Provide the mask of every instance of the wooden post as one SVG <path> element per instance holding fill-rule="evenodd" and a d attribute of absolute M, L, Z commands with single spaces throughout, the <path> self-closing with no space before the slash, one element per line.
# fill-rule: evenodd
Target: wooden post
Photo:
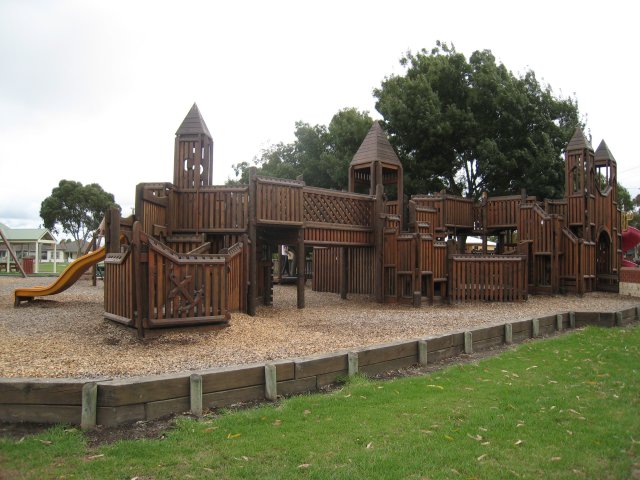
<path fill-rule="evenodd" d="M 190 409 L 192 414 L 198 417 L 202 416 L 203 410 L 203 387 L 202 376 L 198 374 L 191 374 L 190 377 Z"/>
<path fill-rule="evenodd" d="M 383 170 L 381 162 L 377 158 L 373 163 L 375 174 L 373 181 L 373 191 L 377 193 L 378 186 L 382 187 L 384 193 L 383 174 Z"/>
<path fill-rule="evenodd" d="M 97 286 L 97 266 L 94 262 L 91 268 L 92 286 Z M 97 247 L 97 232 L 98 231 L 94 232 L 90 246 L 91 251 L 95 250 Z M 87 253 L 89 252 L 85 252 L 85 254 Z"/>
<path fill-rule="evenodd" d="M 243 246 L 243 277 L 241 297 L 243 299 L 242 306 L 242 310 L 244 313 L 248 313 L 248 303 L 250 284 L 249 277 L 250 279 L 250 244 L 248 234 L 243 234 L 241 239 Z"/>
<path fill-rule="evenodd" d="M 384 251 L 384 219 L 383 215 L 384 211 L 383 190 L 382 184 L 376 187 L 374 214 L 374 240 L 375 244 L 374 249 L 374 293 L 377 303 L 384 303 L 383 279 L 384 267 L 383 269 Z"/>
<path fill-rule="evenodd" d="M 421 307 L 422 289 L 421 250 L 420 246 L 421 240 L 419 233 L 413 233 L 413 243 L 415 255 L 414 254 L 415 259 L 413 281 L 413 307 Z"/>
<path fill-rule="evenodd" d="M 557 314 L 556 317 L 556 330 L 558 331 L 562 331 L 563 329 L 563 315 L 561 314 Z"/>
<path fill-rule="evenodd" d="M 418 340 L 418 362 L 420 366 L 426 366 L 428 361 L 428 354 L 427 341 L 425 340 Z"/>
<path fill-rule="evenodd" d="M 552 215 L 551 218 L 553 237 L 553 246 L 551 272 L 551 284 L 553 293 L 558 293 L 560 285 L 560 264 L 561 234 L 561 227 L 560 218 L 556 215 Z"/>
<path fill-rule="evenodd" d="M 535 338 L 540 336 L 539 319 L 537 318 L 533 318 L 532 321 L 532 338 Z"/>
<path fill-rule="evenodd" d="M 513 343 L 513 325 L 510 323 L 506 323 L 505 326 L 505 344 L 509 345 Z"/>
<path fill-rule="evenodd" d="M 622 312 L 618 311 L 619 312 L 615 312 L 615 326 L 620 327 L 624 324 L 623 323 Z"/>
<path fill-rule="evenodd" d="M 467 331 L 465 332 L 464 333 L 464 350 L 465 354 L 472 354 L 473 352 L 473 337 L 472 332 L 468 331 Z"/>
<path fill-rule="evenodd" d="M 357 374 L 359 370 L 359 364 L 358 353 L 356 352 L 348 352 L 348 374 L 349 376 L 353 376 Z"/>
<path fill-rule="evenodd" d="M 276 366 L 268 362 L 265 366 L 265 398 L 270 401 L 277 401 L 277 373 Z"/>
<path fill-rule="evenodd" d="M 340 289 L 340 293 L 341 299 L 347 299 L 348 287 L 349 269 L 348 256 L 348 252 L 347 247 L 344 246 L 340 248 L 340 262 L 341 268 Z"/>
<path fill-rule="evenodd" d="M 137 331 L 137 335 L 139 339 L 143 339 L 145 334 L 144 330 L 145 314 L 146 306 L 143 301 L 142 289 L 143 284 L 141 249 L 141 227 L 140 222 L 135 221 L 133 225 L 132 243 L 133 257 L 133 272 L 135 284 L 133 286 L 134 291 L 133 295 L 135 299 L 135 324 Z"/>
<path fill-rule="evenodd" d="M 249 216 L 248 220 L 249 240 L 249 280 L 247 306 L 247 313 L 251 316 L 256 316 L 257 279 L 257 232 L 256 228 L 257 214 L 256 206 L 257 198 L 257 188 L 256 167 L 251 167 L 249 171 Z"/>
<path fill-rule="evenodd" d="M 575 314 L 575 312 L 571 311 L 569 313 L 569 325 L 572 329 L 576 327 Z"/>
<path fill-rule="evenodd" d="M 105 232 L 106 238 L 105 237 L 106 248 L 108 253 L 120 253 L 120 214 L 119 210 L 115 208 L 111 208 L 108 214 L 109 218 L 107 231 Z"/>
<path fill-rule="evenodd" d="M 418 232 L 417 220 L 416 203 L 412 200 L 411 199 L 408 203 L 408 208 L 409 228 L 411 228 L 416 232 Z"/>
<path fill-rule="evenodd" d="M 17 267 L 20 271 L 23 278 L 26 278 L 27 276 L 21 263 L 18 261 L 17 256 L 1 228 L 0 229 L 0 236 L 2 239 L 15 263 Z M 7 267 L 7 271 L 9 270 Z M 37 258 L 36 261 L 38 260 Z"/>
<path fill-rule="evenodd" d="M 143 205 L 144 199 L 144 184 L 141 183 L 136 185 L 134 211 L 134 219 L 140 222 L 144 225 L 144 209 Z"/>
<path fill-rule="evenodd" d="M 441 296 L 446 297 L 442 299 L 449 304 L 453 293 L 453 286 L 451 283 L 451 279 L 452 265 L 453 261 L 452 256 L 455 252 L 455 241 L 452 239 L 448 239 L 446 243 L 445 275 L 447 279 L 447 286 L 445 295 L 443 295 L 441 290 Z"/>
<path fill-rule="evenodd" d="M 398 169 L 396 173 L 397 177 L 396 181 L 397 187 L 397 212 L 399 216 L 400 220 L 400 231 L 404 231 L 404 212 L 404 200 L 403 173 L 403 169 L 402 164 L 399 164 Z"/>
<path fill-rule="evenodd" d="M 304 232 L 304 228 L 300 228 L 298 231 L 297 242 L 297 254 L 298 258 L 297 265 L 298 272 L 297 281 L 297 308 L 301 309 L 305 307 L 305 255 Z"/>
<path fill-rule="evenodd" d="M 97 383 L 93 382 L 88 382 L 83 385 L 82 390 L 81 426 L 82 431 L 94 428 L 96 426 L 97 410 Z"/>
<path fill-rule="evenodd" d="M 487 222 L 488 217 L 487 213 L 488 207 L 488 194 L 486 191 L 482 193 L 481 202 L 481 216 L 483 236 L 482 239 L 482 252 L 484 255 L 488 254 L 487 229 Z"/>

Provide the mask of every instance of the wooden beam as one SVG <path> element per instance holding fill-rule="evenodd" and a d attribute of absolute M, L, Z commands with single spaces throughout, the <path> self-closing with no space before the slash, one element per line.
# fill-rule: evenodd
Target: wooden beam
<path fill-rule="evenodd" d="M 340 286 L 340 295 L 342 299 L 347 299 L 348 288 L 349 268 L 347 247 L 340 247 L 340 263 L 341 267 Z"/>
<path fill-rule="evenodd" d="M 379 184 L 376 188 L 376 194 L 374 212 L 374 226 L 375 230 L 374 237 L 374 294 L 377 302 L 382 304 L 384 300 L 383 283 L 383 269 L 384 241 L 384 219 L 382 215 L 384 211 L 383 186 Z"/>
<path fill-rule="evenodd" d="M 257 194 L 257 180 L 256 175 L 257 169 L 252 166 L 249 171 L 249 211 L 248 228 L 249 250 L 249 279 L 247 305 L 247 313 L 251 316 L 256 316 L 257 277 L 257 237 L 256 224 L 257 212 L 256 208 Z"/>
<path fill-rule="evenodd" d="M 301 227 L 298 231 L 297 244 L 297 270 L 298 268 L 297 277 L 297 307 L 300 309 L 305 307 L 305 285 L 306 281 L 305 274 L 305 256 L 304 233 L 304 229 Z"/>
<path fill-rule="evenodd" d="M 16 265 L 19 269 L 23 278 L 24 278 L 28 277 L 22 265 L 18 260 L 16 254 L 1 228 L 0 229 L 0 236 L 5 244 Z M 37 257 L 35 261 L 38 261 Z"/>

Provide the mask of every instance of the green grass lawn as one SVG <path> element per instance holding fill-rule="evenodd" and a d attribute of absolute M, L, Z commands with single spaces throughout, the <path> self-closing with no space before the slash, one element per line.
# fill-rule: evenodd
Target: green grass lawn
<path fill-rule="evenodd" d="M 53 263 L 39 263 L 38 265 L 38 269 L 39 273 L 53 273 Z M 56 266 L 56 273 L 61 273 L 68 265 L 68 263 L 57 263 Z"/>
<path fill-rule="evenodd" d="M 640 327 L 613 329 L 589 328 L 555 338 L 527 343 L 503 354 L 472 364 L 458 365 L 424 376 L 377 382 L 357 377 L 342 388 L 327 394 L 294 397 L 272 405 L 236 412 L 225 412 L 196 421 L 183 419 L 161 440 L 123 441 L 89 450 L 80 431 L 59 426 L 41 435 L 18 441 L 0 440 L 0 478 L 167 479 L 179 478 L 446 479 L 619 479 L 640 478 Z"/>

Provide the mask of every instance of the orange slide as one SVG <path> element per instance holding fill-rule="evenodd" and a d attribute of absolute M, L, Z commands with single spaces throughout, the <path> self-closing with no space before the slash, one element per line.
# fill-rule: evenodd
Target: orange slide
<path fill-rule="evenodd" d="M 30 300 L 35 297 L 52 295 L 57 294 L 67 289 L 77 281 L 90 267 L 103 260 L 106 256 L 106 248 L 102 247 L 98 249 L 78 258 L 78 259 L 69 264 L 56 280 L 48 286 L 39 286 L 27 288 L 19 288 L 14 290 L 14 305 L 18 307 L 21 302 Z"/>

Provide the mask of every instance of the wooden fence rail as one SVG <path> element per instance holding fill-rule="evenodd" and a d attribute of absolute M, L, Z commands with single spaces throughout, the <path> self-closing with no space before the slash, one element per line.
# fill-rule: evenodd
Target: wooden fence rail
<path fill-rule="evenodd" d="M 451 255 L 450 260 L 450 294 L 452 301 L 518 301 L 527 299 L 527 258 L 523 256 L 488 256 L 466 255 Z"/>
<path fill-rule="evenodd" d="M 248 221 L 248 187 L 203 187 L 199 189 L 183 189 L 175 191 L 172 198 L 172 210 L 171 214 L 174 224 L 173 231 L 182 232 L 241 233 L 247 229 Z"/>
<path fill-rule="evenodd" d="M 302 225 L 303 219 L 303 192 L 304 182 L 300 181 L 279 179 L 258 176 L 254 178 L 257 183 L 256 188 L 256 221 L 260 224 L 291 225 Z"/>

